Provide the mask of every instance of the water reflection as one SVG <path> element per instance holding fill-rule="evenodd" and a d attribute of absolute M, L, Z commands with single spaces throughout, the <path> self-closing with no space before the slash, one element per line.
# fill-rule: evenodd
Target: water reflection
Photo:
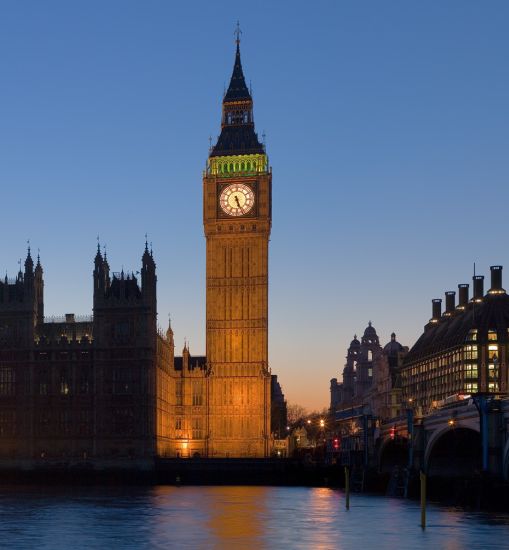
<path fill-rule="evenodd" d="M 429 528 L 423 532 L 419 526 L 419 507 L 417 503 L 356 494 L 352 495 L 350 511 L 346 511 L 343 493 L 325 488 L 239 487 L 164 487 L 147 488 L 122 488 L 102 487 L 82 488 L 0 487 L 0 548 L 186 548 L 227 548 L 343 549 L 373 547 L 379 550 L 386 548 L 438 548 L 448 550 L 501 548 L 509 535 L 509 517 L 503 514 L 494 515 L 470 513 L 456 509 L 430 506 L 428 512 Z"/>

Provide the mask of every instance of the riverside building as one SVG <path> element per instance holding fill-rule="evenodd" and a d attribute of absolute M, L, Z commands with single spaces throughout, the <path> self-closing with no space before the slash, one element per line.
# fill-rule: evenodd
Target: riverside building
<path fill-rule="evenodd" d="M 435 407 L 474 393 L 507 393 L 508 374 L 507 369 L 509 318 L 509 298 L 502 286 L 502 266 L 491 266 L 491 288 L 484 294 L 484 277 L 479 275 L 473 276 L 473 296 L 469 300 L 469 284 L 458 284 L 459 299 L 457 304 L 454 290 L 445 293 L 445 312 L 441 311 L 442 299 L 432 299 L 432 317 L 425 327 L 423 333 L 405 358 L 401 371 L 402 388 L 405 401 L 412 401 L 412 406 L 421 408 L 424 413 Z"/>

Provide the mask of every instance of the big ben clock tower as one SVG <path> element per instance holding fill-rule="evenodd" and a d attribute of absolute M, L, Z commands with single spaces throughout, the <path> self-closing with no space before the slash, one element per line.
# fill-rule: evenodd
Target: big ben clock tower
<path fill-rule="evenodd" d="M 270 372 L 268 366 L 268 247 L 271 224 L 271 174 L 264 146 L 259 142 L 254 126 L 252 97 L 246 85 L 240 58 L 239 35 L 237 31 L 235 63 L 229 87 L 223 99 L 221 133 L 216 144 L 211 150 L 203 180 L 204 229 L 206 238 L 206 350 L 208 374 L 208 457 L 267 457 L 269 452 L 270 426 Z"/>

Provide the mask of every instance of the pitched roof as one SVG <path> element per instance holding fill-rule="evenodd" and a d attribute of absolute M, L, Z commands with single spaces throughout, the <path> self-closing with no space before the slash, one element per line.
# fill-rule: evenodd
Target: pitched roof
<path fill-rule="evenodd" d="M 251 96 L 246 84 L 241 62 L 239 44 L 237 44 L 234 66 L 229 86 L 223 100 L 225 102 L 243 100 L 250 100 Z"/>

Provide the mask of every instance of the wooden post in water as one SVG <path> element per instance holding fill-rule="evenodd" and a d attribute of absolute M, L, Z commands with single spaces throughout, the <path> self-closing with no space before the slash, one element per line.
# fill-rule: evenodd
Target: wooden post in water
<path fill-rule="evenodd" d="M 426 528 L 426 475 L 422 470 L 420 473 L 420 492 L 421 500 L 420 498 L 421 504 L 421 528 L 424 529 Z"/>
<path fill-rule="evenodd" d="M 344 469 L 345 477 L 345 500 L 346 510 L 349 510 L 350 506 L 350 486 L 349 471 L 349 467 L 345 465 Z"/>

